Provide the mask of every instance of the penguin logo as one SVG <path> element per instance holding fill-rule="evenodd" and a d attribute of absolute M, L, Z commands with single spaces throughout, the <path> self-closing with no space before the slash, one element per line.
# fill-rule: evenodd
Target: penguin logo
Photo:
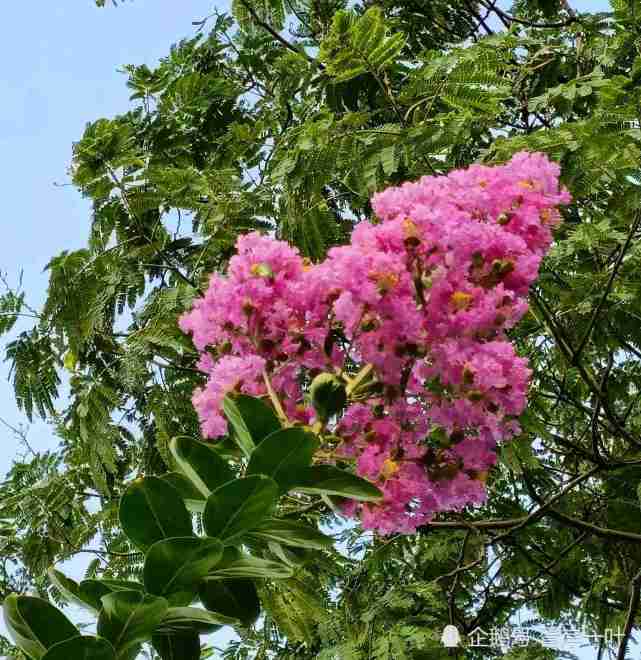
<path fill-rule="evenodd" d="M 445 627 L 442 634 L 441 641 L 444 647 L 449 648 L 454 648 L 458 647 L 461 641 L 460 634 L 458 630 L 455 626 L 450 624 Z"/>

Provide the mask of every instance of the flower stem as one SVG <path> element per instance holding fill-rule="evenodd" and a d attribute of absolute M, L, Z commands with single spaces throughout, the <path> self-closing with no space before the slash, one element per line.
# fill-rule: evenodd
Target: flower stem
<path fill-rule="evenodd" d="M 278 417 L 285 426 L 292 426 L 273 387 L 269 376 L 265 370 L 263 370 L 263 377 L 267 390 L 269 396 Z"/>
<path fill-rule="evenodd" d="M 366 364 L 358 373 L 354 378 L 350 380 L 346 388 L 346 392 L 349 397 L 368 376 L 369 376 L 373 369 L 373 364 Z"/>

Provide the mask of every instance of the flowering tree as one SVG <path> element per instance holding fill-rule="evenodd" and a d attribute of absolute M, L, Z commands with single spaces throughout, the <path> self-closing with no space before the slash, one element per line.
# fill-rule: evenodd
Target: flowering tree
<path fill-rule="evenodd" d="M 124 115 L 91 123 L 73 150 L 73 182 L 94 203 L 87 247 L 51 259 L 48 297 L 34 327 L 13 327 L 28 304 L 25 292 L 11 289 L 0 299 L 17 401 L 27 416 L 45 417 L 61 440 L 58 453 L 36 452 L 17 462 L 1 486 L 4 610 L 17 644 L 30 657 L 134 658 L 140 649 L 166 657 L 204 657 L 198 635 L 227 624 L 240 634 L 222 653 L 225 658 L 441 658 L 440 635 L 448 623 L 470 638 L 474 630 L 504 626 L 516 612 L 544 623 L 586 625 L 602 659 L 609 650 L 624 659 L 637 623 L 641 585 L 641 519 L 636 493 L 641 478 L 639 332 L 639 3 L 615 0 L 609 14 L 581 13 L 567 3 L 529 0 L 508 9 L 489 1 L 344 3 L 237 0 L 231 17 L 215 14 L 198 23 L 198 35 L 177 45 L 157 67 L 128 66 L 133 109 Z M 82 635 L 47 599 L 59 605 L 72 600 L 96 614 L 98 636 Z M 72 581 L 51 567 L 79 552 L 95 555 L 84 580 Z M 532 643 L 512 650 L 508 658 L 545 658 L 532 627 Z M 497 655 L 492 647 L 469 649 L 470 658 Z M 58 397 L 62 380 L 69 383 L 69 400 Z"/>

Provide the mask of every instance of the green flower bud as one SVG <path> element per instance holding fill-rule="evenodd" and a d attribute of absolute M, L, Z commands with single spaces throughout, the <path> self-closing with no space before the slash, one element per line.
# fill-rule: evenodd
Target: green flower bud
<path fill-rule="evenodd" d="M 336 375 L 329 373 L 321 373 L 314 378 L 310 387 L 310 392 L 312 403 L 320 421 L 325 422 L 329 420 L 332 416 L 342 411 L 347 403 L 347 396 L 344 383 Z"/>

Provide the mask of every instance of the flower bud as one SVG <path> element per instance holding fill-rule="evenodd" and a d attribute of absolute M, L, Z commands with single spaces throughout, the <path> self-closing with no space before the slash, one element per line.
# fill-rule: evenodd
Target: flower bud
<path fill-rule="evenodd" d="M 315 377 L 310 386 L 310 392 L 312 403 L 320 421 L 325 422 L 329 420 L 332 416 L 340 412 L 345 408 L 347 401 L 347 396 L 345 386 L 341 379 L 330 373 L 321 373 Z"/>

